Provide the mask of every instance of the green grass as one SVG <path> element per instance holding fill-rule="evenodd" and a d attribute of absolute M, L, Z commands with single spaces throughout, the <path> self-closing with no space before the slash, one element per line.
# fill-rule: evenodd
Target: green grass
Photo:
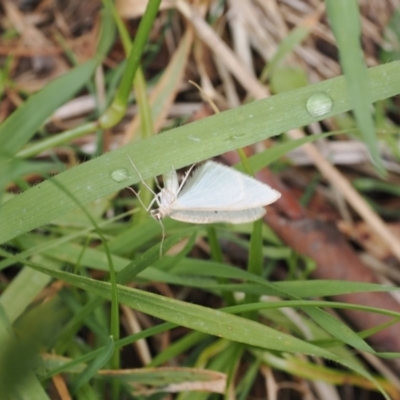
<path fill-rule="evenodd" d="M 149 217 L 135 218 L 140 206 L 132 201 L 133 211 L 110 218 L 105 217 L 107 211 L 116 210 L 116 195 L 122 188 L 141 182 L 128 157 L 133 160 L 145 180 L 159 175 L 260 141 L 354 109 L 357 121 L 363 120 L 370 104 L 400 94 L 399 61 L 364 70 L 365 66 L 346 61 L 352 67 L 343 76 L 279 94 L 155 135 L 153 131 L 159 117 L 155 111 L 172 96 L 190 50 L 191 38 L 187 36 L 174 63 L 166 68 L 158 82 L 165 83 L 164 90 L 150 101 L 145 95 L 146 85 L 140 70 L 140 61 L 159 3 L 152 2 L 131 47 L 123 25 L 106 1 L 97 55 L 92 60 L 76 67 L 32 96 L 0 126 L 0 188 L 12 181 L 19 183 L 33 162 L 26 159 L 68 143 L 73 138 L 116 125 L 124 114 L 134 79 L 137 97 L 145 111 L 141 113 L 142 139 L 73 167 L 50 178 L 47 173 L 59 168 L 59 164 L 38 164 L 34 167 L 43 174 L 43 181 L 20 194 L 5 197 L 0 207 L 0 269 L 18 266 L 17 274 L 0 295 L 0 347 L 11 350 L 0 354 L 0 381 L 8 376 L 10 397 L 25 399 L 49 399 L 45 390 L 51 377 L 61 372 L 68 374 L 71 391 L 80 399 L 103 398 L 110 391 L 115 399 L 128 392 L 126 382 L 146 382 L 156 392 L 166 391 L 166 383 L 184 384 L 189 381 L 233 381 L 235 372 L 243 359 L 265 364 L 308 379 L 318 378 L 334 384 L 345 383 L 347 378 L 356 386 L 393 390 L 387 380 L 371 375 L 355 354 L 357 350 L 388 358 L 398 354 L 378 354 L 364 341 L 372 332 L 357 333 L 325 311 L 326 307 L 355 309 L 386 315 L 396 322 L 400 317 L 396 312 L 346 304 L 311 300 L 317 297 L 360 292 L 398 290 L 392 287 L 349 282 L 300 280 L 272 283 L 264 279 L 263 253 L 274 253 L 277 260 L 289 263 L 293 252 L 262 226 L 216 227 L 193 226 L 166 219 L 165 252 L 187 239 L 186 245 L 172 255 L 159 256 L 161 227 Z M 128 54 L 125 69 L 115 95 L 110 83 L 110 107 L 96 120 L 89 120 L 73 130 L 32 142 L 33 137 L 57 108 L 86 85 L 91 85 L 94 71 L 107 54 L 114 40 L 115 22 Z M 119 349 L 178 326 L 188 328 L 169 348 L 157 354 L 150 365 L 155 368 L 167 361 L 186 354 L 186 366 L 201 368 L 208 371 L 178 369 L 172 377 L 168 369 L 146 369 L 120 374 Z M 250 234 L 248 272 L 224 263 L 218 239 L 234 233 Z M 165 322 L 123 338 L 119 337 L 118 303 Z M 154 282 L 202 290 L 215 302 L 227 305 L 220 308 L 179 300 L 145 289 Z M 249 166 L 256 172 L 301 144 L 318 139 L 323 135 L 294 142 L 287 142 L 249 159 Z M 307 110 L 307 99 L 321 92 L 332 99 L 332 110 L 316 117 Z M 193 258 L 188 255 L 199 237 L 208 239 L 211 246 L 211 260 Z M 36 298 L 54 279 L 67 283 L 48 304 Z M 250 369 L 237 386 L 237 397 L 245 398 L 256 378 L 257 370 Z M 370 149 L 377 144 L 371 132 L 372 117 L 359 127 Z M 313 358 L 303 358 L 303 371 L 297 371 L 297 353 L 329 360 L 325 367 L 313 362 Z M 34 360 L 36 355 L 40 361 L 21 370 L 10 361 L 17 356 L 22 364 L 28 355 Z M 344 11 L 328 1 L 333 25 Z M 76 339 L 81 330 L 89 331 L 94 339 L 91 343 Z M 357 36 L 357 32 L 346 31 L 357 14 L 353 8 L 343 32 Z M 283 312 L 283 308 L 292 308 L 299 322 L 295 323 Z M 268 74 L 279 68 L 280 59 L 289 51 L 286 47 Z M 115 374 L 109 389 L 111 373 L 103 374 L 102 369 L 114 369 Z M 351 49 L 341 48 L 341 59 L 345 60 Z M 207 398 L 207 394 L 191 393 L 189 398 Z M 276 296 L 281 299 L 260 301 L 260 296 Z M 368 91 L 354 95 L 367 82 Z M 34 354 L 22 351 L 28 343 Z M 338 364 L 347 368 L 346 373 L 336 368 Z M 101 279 L 92 279 L 90 273 L 97 273 Z M 227 375 L 213 375 L 214 369 Z M 374 152 L 376 166 L 381 168 Z"/>

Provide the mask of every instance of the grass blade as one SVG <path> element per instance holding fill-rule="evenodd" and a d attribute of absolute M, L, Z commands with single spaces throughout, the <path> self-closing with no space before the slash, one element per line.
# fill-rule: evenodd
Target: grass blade
<path fill-rule="evenodd" d="M 296 127 L 309 124 L 317 119 L 309 114 L 305 107 L 306 101 L 313 93 L 322 91 L 329 94 L 333 101 L 333 109 L 329 115 L 335 115 L 349 110 L 351 106 L 347 93 L 347 86 L 344 77 L 338 77 L 307 87 L 284 93 L 231 110 L 169 131 L 163 134 L 134 143 L 85 163 L 58 175 L 56 179 L 73 194 L 83 205 L 140 181 L 125 154 L 129 154 L 141 173 L 144 179 L 164 173 L 170 170 L 172 166 L 176 169 L 259 141 Z M 77 206 L 74 202 L 49 182 L 43 182 L 4 204 L 0 209 L 0 223 L 2 227 L 0 234 L 0 243 L 47 223 Z M 400 82 L 396 75 L 400 62 L 394 62 L 368 70 L 372 86 L 373 102 L 400 93 Z M 123 180 L 113 179 L 116 171 L 123 171 Z"/>

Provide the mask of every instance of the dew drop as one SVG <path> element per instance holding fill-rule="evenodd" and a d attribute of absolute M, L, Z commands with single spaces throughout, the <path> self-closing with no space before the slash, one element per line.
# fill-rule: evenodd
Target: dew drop
<path fill-rule="evenodd" d="M 307 110 L 312 117 L 319 117 L 329 113 L 333 107 L 333 101 L 331 97 L 327 94 L 323 92 L 318 92 L 309 97 L 307 101 L 306 106 Z"/>
<path fill-rule="evenodd" d="M 193 141 L 196 142 L 200 142 L 201 140 L 200 138 L 190 135 L 189 134 L 188 138 Z"/>
<path fill-rule="evenodd" d="M 230 137 L 230 138 L 232 141 L 237 140 L 245 136 L 245 134 L 243 133 L 239 133 L 235 134 L 231 136 Z"/>
<path fill-rule="evenodd" d="M 111 178 L 115 181 L 118 182 L 122 182 L 128 179 L 129 177 L 128 171 L 125 169 L 116 169 L 118 170 L 114 170 L 111 174 Z"/>
<path fill-rule="evenodd" d="M 232 142 L 240 139 L 245 136 L 245 133 L 238 133 L 231 135 L 225 139 L 223 140 L 227 142 Z"/>

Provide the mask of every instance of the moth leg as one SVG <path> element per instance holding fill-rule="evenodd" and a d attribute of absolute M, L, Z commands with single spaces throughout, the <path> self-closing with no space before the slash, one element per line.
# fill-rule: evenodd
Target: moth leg
<path fill-rule="evenodd" d="M 161 219 L 157 219 L 160 224 L 162 232 L 162 238 L 160 244 L 160 248 L 159 252 L 160 258 L 161 260 L 163 253 L 163 247 L 165 239 L 165 228 L 163 224 Z"/>
<path fill-rule="evenodd" d="M 156 194 L 154 198 L 152 200 L 147 208 L 147 211 L 149 211 L 151 207 L 152 207 L 154 203 L 157 203 L 158 207 L 162 206 L 161 205 L 160 200 L 159 202 L 160 193 L 159 193 L 157 194 Z"/>
<path fill-rule="evenodd" d="M 148 190 L 152 193 L 154 197 L 150 203 L 149 206 L 146 207 L 139 195 L 139 192 L 136 192 L 133 188 L 129 187 L 128 187 L 135 195 L 144 209 L 148 212 L 151 208 L 156 200 L 159 205 L 158 196 L 146 183 L 143 179 L 142 176 L 137 168 L 128 154 L 127 155 L 127 156 L 138 175 L 141 181 Z"/>
<path fill-rule="evenodd" d="M 131 190 L 137 198 L 139 201 L 142 207 L 147 211 L 149 211 L 150 207 L 150 206 L 148 207 L 147 208 L 141 199 L 139 195 L 139 192 L 136 192 L 133 188 L 129 187 L 126 188 L 130 190 Z M 152 205 L 153 204 L 153 200 L 150 204 Z"/>

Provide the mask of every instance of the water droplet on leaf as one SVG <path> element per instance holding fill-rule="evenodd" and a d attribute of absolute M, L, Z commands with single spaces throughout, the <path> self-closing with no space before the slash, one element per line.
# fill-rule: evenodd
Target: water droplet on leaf
<path fill-rule="evenodd" d="M 306 106 L 307 110 L 312 117 L 320 117 L 328 113 L 332 110 L 333 106 L 333 101 L 331 97 L 327 94 L 323 92 L 318 92 L 309 97 L 307 101 Z"/>
<path fill-rule="evenodd" d="M 128 171 L 126 169 L 123 168 L 121 169 L 114 170 L 111 174 L 111 178 L 115 181 L 118 182 L 122 182 L 128 179 L 129 177 Z"/>

